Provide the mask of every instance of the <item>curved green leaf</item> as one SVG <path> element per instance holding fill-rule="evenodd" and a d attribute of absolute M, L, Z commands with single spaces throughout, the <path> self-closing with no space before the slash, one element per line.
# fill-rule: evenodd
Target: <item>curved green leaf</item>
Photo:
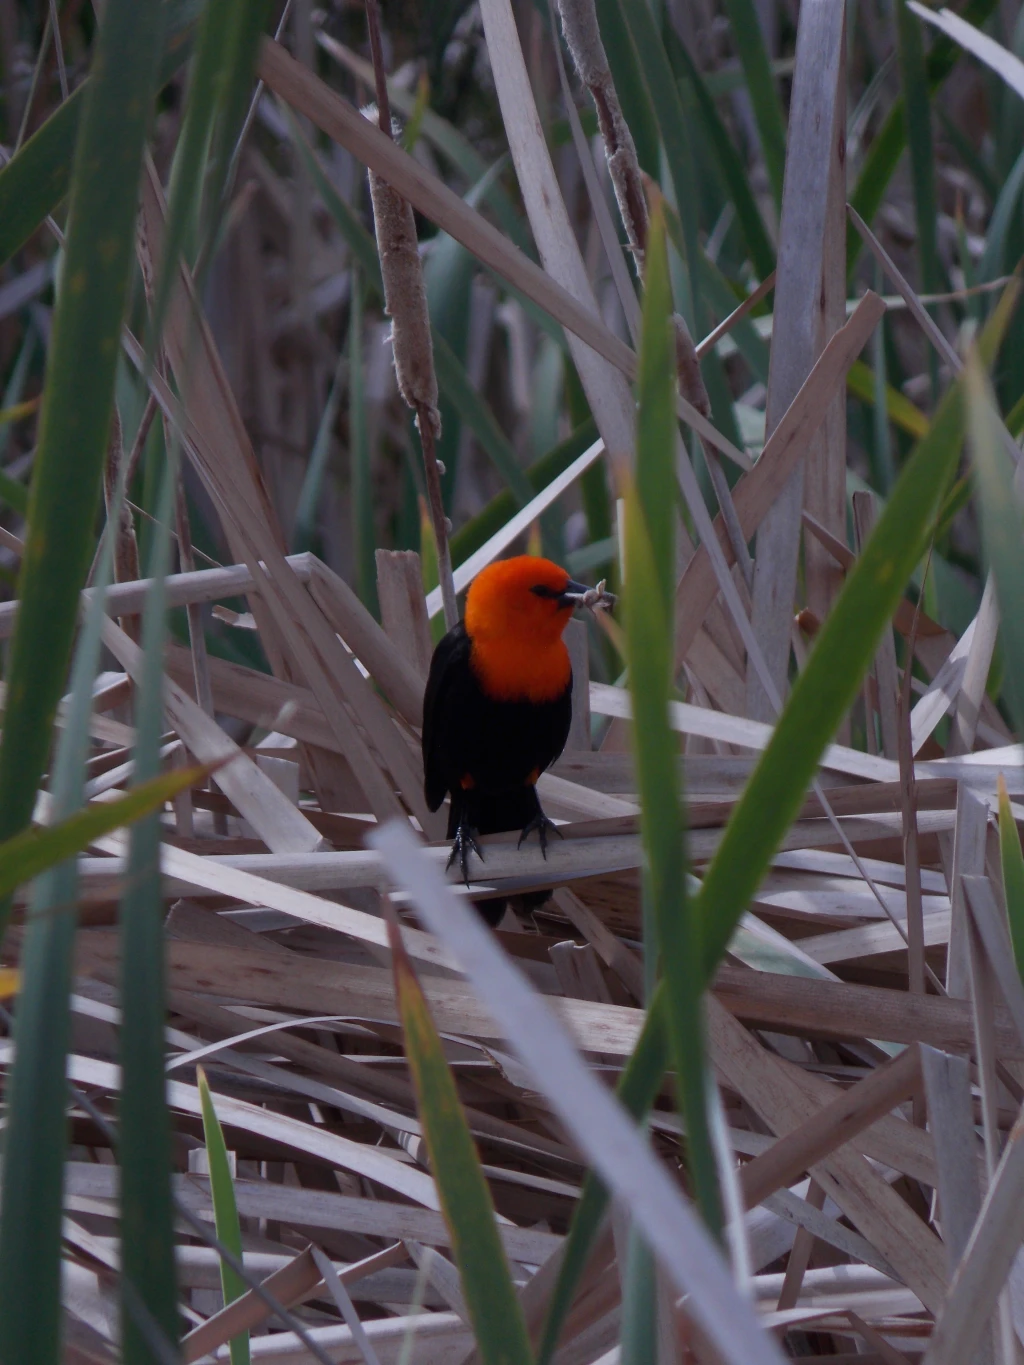
<path fill-rule="evenodd" d="M 218 1239 L 241 1260 L 243 1252 L 240 1225 L 228 1152 L 222 1129 L 215 1109 L 206 1075 L 202 1067 L 197 1067 L 197 1082 L 200 1098 L 215 1228 Z M 220 1269 L 222 1292 L 225 1306 L 246 1292 L 248 1287 L 231 1265 L 221 1260 Z M 250 1358 L 249 1335 L 247 1331 L 231 1339 L 229 1345 L 231 1365 L 248 1365 Z"/>
<path fill-rule="evenodd" d="M 164 9 L 158 0 L 108 0 L 82 109 L 82 126 L 75 153 L 63 278 L 55 312 L 28 515 L 29 527 L 21 574 L 21 605 L 11 646 L 5 721 L 0 750 L 0 839 L 9 837 L 28 824 L 50 744 L 53 719 L 66 676 L 79 600 L 94 545 L 94 523 L 106 453 L 121 332 L 132 268 L 139 171 L 157 80 Z"/>
<path fill-rule="evenodd" d="M 160 809 L 182 791 L 204 780 L 210 771 L 205 765 L 178 769 L 156 776 L 113 801 L 92 804 L 55 824 L 26 830 L 0 844 L 0 896 L 5 897 L 22 885 L 83 850 L 102 837 Z"/>
<path fill-rule="evenodd" d="M 1012 944 L 1018 972 L 1024 980 L 1024 855 L 1004 778 L 1000 773 L 998 780 L 999 812 L 998 816 L 1001 862 L 1005 900 Z"/>
<path fill-rule="evenodd" d="M 525 1323 L 497 1229 L 494 1207 L 456 1086 L 420 984 L 396 928 L 389 924 L 397 1003 L 402 1025 L 406 1053 L 417 1096 L 418 1110 L 443 1212 L 450 1231 L 452 1250 L 461 1275 L 463 1292 L 483 1365 L 530 1365 L 533 1359 Z"/>
<path fill-rule="evenodd" d="M 636 486 L 626 497 L 626 565 L 624 599 L 629 686 L 632 699 L 634 751 L 642 812 L 641 833 L 645 856 L 644 893 L 652 914 L 660 960 L 668 991 L 667 1020 L 688 1136 L 688 1158 L 694 1189 L 706 1223 L 715 1234 L 722 1230 L 722 1213 L 705 1103 L 706 1085 L 698 943 L 686 890 L 684 811 L 678 781 L 678 740 L 670 727 L 669 708 L 673 677 L 672 623 L 674 618 L 676 486 L 675 347 L 664 226 L 658 203 L 654 205 L 649 232 L 638 386 Z"/>

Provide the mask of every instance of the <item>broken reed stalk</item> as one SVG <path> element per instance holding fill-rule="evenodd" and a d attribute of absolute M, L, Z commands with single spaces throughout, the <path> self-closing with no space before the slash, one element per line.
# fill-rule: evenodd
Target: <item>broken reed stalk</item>
<path fill-rule="evenodd" d="M 436 458 L 436 443 L 441 427 L 428 307 L 412 206 L 374 171 L 368 171 L 369 183 L 385 297 L 385 312 L 392 320 L 392 348 L 398 388 L 403 399 L 413 411 L 421 442 L 428 503 L 436 545 L 439 578 L 446 628 L 450 629 L 459 621 L 448 537 L 449 526 L 444 511 L 441 483 L 442 467 Z M 380 131 L 394 140 L 387 89 L 377 0 L 366 0 L 366 10 L 377 97 L 377 114 Z"/>
<path fill-rule="evenodd" d="M 594 0 L 557 0 L 563 32 L 578 75 L 592 97 L 605 147 L 608 169 L 630 250 L 634 258 L 638 274 L 642 278 L 649 223 L 646 187 L 648 179 L 640 167 L 634 142 L 623 113 L 600 32 Z M 694 342 L 684 319 L 677 312 L 673 317 L 675 332 L 676 365 L 682 395 L 704 416 L 710 417 L 711 406 L 702 376 Z"/>

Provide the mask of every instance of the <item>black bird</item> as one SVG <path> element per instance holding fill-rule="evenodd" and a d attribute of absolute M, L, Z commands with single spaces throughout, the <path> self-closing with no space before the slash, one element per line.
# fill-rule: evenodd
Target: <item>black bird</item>
<path fill-rule="evenodd" d="M 453 840 L 448 866 L 457 859 L 467 886 L 469 850 L 482 857 L 476 835 L 520 829 L 520 842 L 535 830 L 545 851 L 548 829 L 556 828 L 543 813 L 536 791 L 537 778 L 561 755 L 571 726 L 572 669 L 562 634 L 575 606 L 594 598 L 594 590 L 572 580 L 564 569 L 541 557 L 521 556 L 491 564 L 476 577 L 468 592 L 464 619 L 443 638 L 434 651 L 425 694 L 422 736 L 426 799 L 430 810 L 437 810 L 447 794 L 451 797 L 447 836 Z M 481 909 L 487 919 L 505 908 L 500 900 L 488 916 L 489 904 Z"/>

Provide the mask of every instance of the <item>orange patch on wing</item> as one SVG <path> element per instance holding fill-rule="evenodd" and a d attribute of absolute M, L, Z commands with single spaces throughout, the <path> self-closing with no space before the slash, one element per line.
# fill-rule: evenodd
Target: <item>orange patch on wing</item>
<path fill-rule="evenodd" d="M 541 769 L 539 767 L 535 767 L 526 779 L 526 783 L 529 785 L 536 785 L 537 782 L 541 773 Z"/>
<path fill-rule="evenodd" d="M 467 773 L 460 778 L 460 789 L 467 790 L 473 789 L 476 785 L 475 780 L 471 774 Z"/>

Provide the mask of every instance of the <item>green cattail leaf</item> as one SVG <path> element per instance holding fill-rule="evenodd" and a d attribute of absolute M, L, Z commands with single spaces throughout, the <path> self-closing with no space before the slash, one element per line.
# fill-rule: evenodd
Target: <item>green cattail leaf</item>
<path fill-rule="evenodd" d="M 31 828 L 0 844 L 0 896 L 5 896 L 50 868 L 80 852 L 98 839 L 160 809 L 182 791 L 204 780 L 210 770 L 205 766 L 196 766 L 172 770 L 141 784 L 117 800 L 90 805 L 54 825 Z"/>
<path fill-rule="evenodd" d="M 983 549 L 995 578 L 999 609 L 999 632 L 1006 659 L 1003 690 L 1019 734 L 1024 726 L 1024 510 L 1014 487 L 1014 471 L 1002 439 L 994 395 L 980 360 L 973 353 L 968 359 L 965 374 L 969 444 L 975 471 L 980 506 Z"/>
<path fill-rule="evenodd" d="M 493 1203 L 454 1080 L 422 989 L 396 930 L 390 930 L 396 995 L 403 1032 L 405 1049 L 417 1097 L 418 1110 L 443 1213 L 451 1235 L 451 1247 L 461 1276 L 463 1293 L 483 1365 L 530 1365 L 533 1359 L 525 1323 L 498 1232 Z"/>
<path fill-rule="evenodd" d="M 94 545 L 93 519 L 98 503 L 112 409 L 114 381 L 132 266 L 139 171 L 157 80 L 164 10 L 158 0 L 108 0 L 83 105 L 74 161 L 62 286 L 57 298 L 28 512 L 29 527 L 21 575 L 21 606 L 11 645 L 4 731 L 0 749 L 0 839 L 8 838 L 28 823 L 50 744 L 53 719 L 66 676 L 79 600 Z"/>
<path fill-rule="evenodd" d="M 197 1082 L 200 1098 L 215 1227 L 218 1239 L 238 1257 L 242 1257 L 241 1231 L 228 1152 L 222 1129 L 214 1105 L 205 1071 L 197 1067 Z M 247 1285 L 230 1265 L 222 1261 L 220 1267 L 221 1285 L 225 1305 L 247 1292 Z M 229 1346 L 231 1365 L 248 1365 L 250 1360 L 249 1333 L 245 1332 L 231 1339 Z"/>
<path fill-rule="evenodd" d="M 675 588 L 676 448 L 679 437 L 675 414 L 676 374 L 674 332 L 663 219 L 657 201 L 652 210 L 648 242 L 638 385 L 636 483 L 625 495 L 625 564 L 624 609 L 629 686 L 632 701 L 634 754 L 642 812 L 641 833 L 645 857 L 644 893 L 657 941 L 646 945 L 650 968 L 657 952 L 668 987 L 667 1023 L 688 1138 L 688 1160 L 695 1193 L 708 1227 L 718 1234 L 722 1226 L 721 1202 L 706 1109 L 706 1060 L 700 1006 L 699 954 L 686 884 L 684 809 L 678 776 L 679 741 L 668 718 L 673 679 L 673 631 Z"/>
<path fill-rule="evenodd" d="M 1024 980 L 1024 855 L 1004 778 L 1000 773 L 998 778 L 1000 851 L 1005 901 L 1015 960 L 1020 975 Z"/>

